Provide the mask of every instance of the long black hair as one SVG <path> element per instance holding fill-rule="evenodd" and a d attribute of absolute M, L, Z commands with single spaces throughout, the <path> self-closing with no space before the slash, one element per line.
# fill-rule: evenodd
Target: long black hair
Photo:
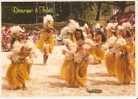
<path fill-rule="evenodd" d="M 84 38 L 83 31 L 80 29 L 76 29 L 75 33 L 76 32 L 77 32 L 78 31 L 81 35 L 81 39 L 84 40 Z M 76 33 L 75 34 L 75 38 L 77 38 L 76 35 Z"/>
<path fill-rule="evenodd" d="M 102 37 L 102 42 L 105 42 L 106 40 L 106 36 L 102 31 L 98 30 L 94 32 L 97 34 L 95 35 L 101 35 Z"/>

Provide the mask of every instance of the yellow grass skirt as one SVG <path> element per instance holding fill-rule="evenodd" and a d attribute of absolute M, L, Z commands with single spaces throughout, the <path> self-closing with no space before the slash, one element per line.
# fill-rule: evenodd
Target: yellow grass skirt
<path fill-rule="evenodd" d="M 96 47 L 92 49 L 91 54 L 93 56 L 97 59 L 101 59 L 100 60 L 104 59 L 104 53 L 105 55 L 104 50 L 103 51 L 101 47 Z"/>
<path fill-rule="evenodd" d="M 129 42 L 126 46 L 127 50 L 129 53 L 129 59 L 130 67 L 132 71 L 132 80 L 136 81 L 135 80 L 135 54 L 134 56 L 135 52 L 135 43 L 130 42 L 130 44 Z"/>
<path fill-rule="evenodd" d="M 46 39 L 46 37 L 44 33 L 40 34 L 40 38 L 37 40 L 36 45 L 36 47 L 44 51 L 44 50 L 47 50 L 45 52 L 47 52 L 47 53 L 52 53 L 52 50 L 53 50 L 55 44 L 55 39 L 53 35 L 50 36 L 49 39 Z M 49 46 L 48 47 L 44 48 L 44 44 L 48 44 Z M 46 40 L 45 39 L 46 39 Z"/>
<path fill-rule="evenodd" d="M 105 56 L 105 63 L 108 73 L 113 76 L 114 74 L 115 76 L 115 54 L 112 52 L 108 52 Z"/>
<path fill-rule="evenodd" d="M 129 61 L 131 70 L 132 72 L 132 80 L 135 81 L 135 57 L 133 57 L 135 56 L 131 57 Z"/>
<path fill-rule="evenodd" d="M 68 79 L 68 74 L 65 72 L 68 72 L 69 67 L 74 64 L 73 61 L 74 60 L 67 60 L 65 59 L 63 64 L 61 68 L 61 79 L 65 79 L 63 80 Z"/>
<path fill-rule="evenodd" d="M 15 89 L 24 87 L 25 83 L 26 82 L 24 81 L 29 79 L 29 77 L 27 69 L 27 65 L 25 64 L 11 64 L 8 69 L 7 71 L 6 78 L 10 87 L 10 88 Z"/>
<path fill-rule="evenodd" d="M 30 80 L 30 76 L 32 64 L 26 64 L 27 68 L 27 71 L 29 76 L 28 76 Z"/>
<path fill-rule="evenodd" d="M 129 84 L 132 79 L 131 73 L 132 75 L 131 70 L 128 59 L 129 58 L 125 55 L 123 55 L 119 53 L 117 53 L 116 58 L 116 63 L 115 66 L 116 66 L 115 70 L 116 68 L 115 73 L 117 78 L 120 82 L 122 84 Z"/>
<path fill-rule="evenodd" d="M 87 70 L 88 62 L 84 61 L 83 61 L 79 64 L 75 64 L 73 60 L 67 61 L 69 60 L 65 60 L 65 61 L 62 67 L 61 72 L 61 78 L 65 80 L 71 87 L 77 87 L 84 86 L 87 79 Z"/>
<path fill-rule="evenodd" d="M 84 86 L 86 82 L 87 78 L 87 72 L 88 62 L 86 61 L 82 61 L 81 63 L 76 65 L 76 81 L 79 87 L 80 86 Z"/>

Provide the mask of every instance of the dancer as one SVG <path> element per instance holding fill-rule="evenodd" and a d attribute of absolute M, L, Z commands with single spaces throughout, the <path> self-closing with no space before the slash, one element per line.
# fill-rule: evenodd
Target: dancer
<path fill-rule="evenodd" d="M 105 50 L 105 63 L 107 70 L 109 74 L 109 75 L 114 76 L 115 74 L 115 54 L 116 50 L 115 50 L 114 46 L 117 40 L 115 28 L 113 24 L 109 23 L 106 28 L 107 32 L 107 38 L 108 36 L 106 43 L 102 46 Z M 121 31 L 122 31 L 122 27 L 119 27 L 118 30 Z"/>
<path fill-rule="evenodd" d="M 64 69 L 64 79 L 68 84 L 71 87 L 81 87 L 85 86 L 85 85 L 87 78 L 87 72 L 88 62 L 89 64 L 88 60 L 90 59 L 88 59 L 90 54 L 91 46 L 89 42 L 85 42 L 83 34 L 81 29 L 76 29 L 75 33 L 76 45 L 74 43 L 74 46 L 71 42 L 72 47 L 71 50 L 67 51 L 65 51 L 66 53 L 70 55 L 70 61 L 68 65 L 67 63 L 66 66 Z M 64 63 L 63 65 L 68 62 L 65 62 L 66 61 L 67 61 L 65 57 L 65 59 Z"/>
<path fill-rule="evenodd" d="M 24 35 L 24 32 L 21 32 L 18 27 L 20 26 L 16 26 L 14 29 L 17 31 L 18 31 L 17 41 L 14 42 L 16 43 L 14 43 L 11 55 L 9 57 L 11 61 L 11 65 L 10 63 L 8 70 L 7 71 L 6 77 L 9 87 L 9 89 L 15 90 L 16 89 L 26 88 L 26 86 L 25 81 L 29 79 L 30 68 L 32 63 L 31 55 L 32 53 L 32 45 L 31 43 L 27 43 L 25 39 L 26 39 Z"/>
<path fill-rule="evenodd" d="M 94 46 L 92 51 L 91 54 L 93 57 L 94 55 L 95 63 L 101 63 L 104 58 L 104 49 L 103 51 L 102 46 L 106 39 L 104 35 L 103 34 L 100 29 L 96 29 L 94 32 L 94 35 L 93 40 L 95 44 L 95 46 Z M 98 25 L 99 25 L 99 24 L 98 23 Z M 96 27 L 97 27 L 97 26 L 96 25 Z"/>
<path fill-rule="evenodd" d="M 132 78 L 132 72 L 130 67 L 129 58 L 129 52 L 128 52 L 126 47 L 127 43 L 125 39 L 123 37 L 124 33 L 124 29 L 123 31 L 118 31 L 117 34 L 118 39 L 117 40 L 115 46 L 116 51 L 115 58 L 115 75 L 119 81 L 121 85 L 122 84 L 129 84 L 131 82 Z"/>
<path fill-rule="evenodd" d="M 41 30 L 39 39 L 36 41 L 36 47 L 40 49 L 41 49 L 41 50 L 43 53 L 43 63 L 46 64 L 49 54 L 52 53 L 53 48 L 55 43 L 54 36 L 54 26 L 53 28 L 54 24 L 54 20 L 52 16 L 50 15 L 46 15 L 45 17 L 44 15 L 43 22 L 43 29 Z"/>
<path fill-rule="evenodd" d="M 70 66 L 74 65 L 74 54 L 76 51 L 76 44 L 74 43 L 69 39 L 65 39 L 64 42 L 65 48 L 64 46 L 63 53 L 65 56 L 64 62 L 61 69 L 61 79 L 65 80 L 66 79 L 71 75 L 67 73 Z"/>
<path fill-rule="evenodd" d="M 135 35 L 134 37 L 135 32 L 134 34 L 135 30 L 134 27 L 128 22 L 126 22 L 121 25 L 124 26 L 124 33 L 123 37 L 125 38 L 127 42 L 126 47 L 128 52 L 129 58 L 129 62 L 130 66 L 132 73 L 131 71 L 132 75 L 131 73 L 132 77 L 132 80 L 135 81 Z"/>

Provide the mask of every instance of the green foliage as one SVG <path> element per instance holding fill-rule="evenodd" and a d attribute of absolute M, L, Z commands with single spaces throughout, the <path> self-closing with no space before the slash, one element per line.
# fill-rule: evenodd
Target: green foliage
<path fill-rule="evenodd" d="M 112 13 L 113 5 L 111 5 L 108 3 L 104 3 L 103 2 L 102 7 L 101 15 L 106 16 L 110 16 Z"/>
<path fill-rule="evenodd" d="M 84 19 L 88 24 L 92 24 L 95 23 L 96 11 L 96 9 L 95 11 L 93 7 L 91 8 L 89 7 L 84 11 L 83 16 L 84 14 Z"/>

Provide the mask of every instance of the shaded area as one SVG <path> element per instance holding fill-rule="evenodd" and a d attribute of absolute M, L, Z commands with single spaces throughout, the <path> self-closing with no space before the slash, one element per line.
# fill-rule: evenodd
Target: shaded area
<path fill-rule="evenodd" d="M 109 1 L 107 2 L 2 2 L 2 23 L 8 23 L 23 24 L 41 23 L 43 20 L 43 16 L 47 14 L 52 14 L 54 17 L 55 21 L 64 21 L 69 19 L 70 18 L 76 19 L 78 21 L 82 24 L 85 22 L 92 24 L 96 21 L 98 21 L 102 18 L 103 20 L 103 17 L 106 22 L 108 19 L 109 18 L 114 20 L 116 17 L 113 16 L 113 12 L 115 8 L 119 9 L 119 10 L 116 15 L 116 16 L 122 15 L 125 11 L 126 7 L 133 5 L 134 7 L 135 3 L 134 1 L 119 1 L 121 2 L 113 1 Z M 111 17 L 112 16 L 114 17 Z"/>

